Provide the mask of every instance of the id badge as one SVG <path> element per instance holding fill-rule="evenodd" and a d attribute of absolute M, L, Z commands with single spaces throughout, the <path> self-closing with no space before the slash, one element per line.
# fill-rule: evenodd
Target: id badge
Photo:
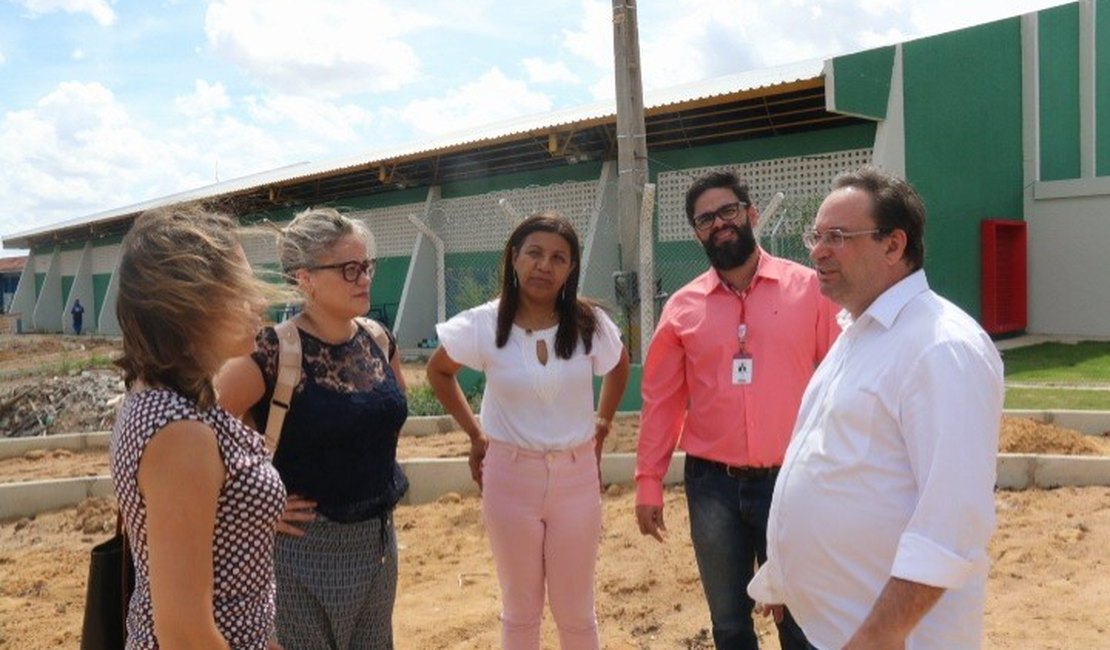
<path fill-rule="evenodd" d="M 747 385 L 752 383 L 753 377 L 753 359 L 748 356 L 735 356 L 732 361 L 732 383 L 735 385 Z"/>

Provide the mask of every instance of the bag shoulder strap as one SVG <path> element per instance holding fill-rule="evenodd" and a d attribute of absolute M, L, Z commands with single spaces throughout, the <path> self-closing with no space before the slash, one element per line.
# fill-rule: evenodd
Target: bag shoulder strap
<path fill-rule="evenodd" d="M 300 335 L 293 321 L 289 319 L 274 326 L 279 340 L 277 365 L 278 367 L 274 390 L 270 402 L 269 413 L 265 430 L 266 445 L 272 455 L 277 449 L 285 417 L 290 407 L 293 391 L 301 377 L 302 357 Z"/>
<path fill-rule="evenodd" d="M 356 321 L 373 339 L 379 348 L 388 363 L 391 359 L 390 350 L 390 339 L 385 327 L 375 320 L 367 317 L 357 317 Z"/>

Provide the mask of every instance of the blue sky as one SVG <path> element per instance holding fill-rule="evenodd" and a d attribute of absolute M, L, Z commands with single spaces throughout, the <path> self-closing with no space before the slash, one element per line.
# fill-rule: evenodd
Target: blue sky
<path fill-rule="evenodd" d="M 319 161 L 416 141 L 506 119 L 606 100 L 613 97 L 611 0 L 420 0 L 409 2 L 363 0 L 0 0 L 0 237 L 301 161 Z M 662 88 L 727 74 L 874 47 L 1061 4 L 1060 0 L 643 0 L 638 4 L 644 88 Z"/>

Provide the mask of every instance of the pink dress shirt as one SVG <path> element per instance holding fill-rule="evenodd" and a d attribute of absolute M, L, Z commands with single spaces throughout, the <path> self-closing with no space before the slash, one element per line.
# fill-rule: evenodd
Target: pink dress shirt
<path fill-rule="evenodd" d="M 662 505 L 662 482 L 677 444 L 690 455 L 735 466 L 774 467 L 782 464 L 806 384 L 840 331 L 835 318 L 837 307 L 821 294 L 815 272 L 802 265 L 761 252 L 751 286 L 739 295 L 724 283 L 714 268 L 699 276 L 673 295 L 664 308 L 643 368 L 641 426 L 636 466 L 637 505 Z M 733 359 L 739 351 L 738 325 L 746 324 L 745 349 L 754 362 L 752 383 L 736 386 L 732 380 Z"/>

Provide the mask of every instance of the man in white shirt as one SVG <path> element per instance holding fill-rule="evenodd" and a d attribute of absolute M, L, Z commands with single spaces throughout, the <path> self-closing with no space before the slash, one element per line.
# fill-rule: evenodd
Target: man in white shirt
<path fill-rule="evenodd" d="M 838 178 L 804 239 L 817 269 L 822 292 L 844 308 L 839 317 L 843 331 L 807 387 L 786 458 L 776 484 L 768 529 L 768 559 L 748 586 L 749 594 L 773 615 L 785 603 L 815 648 L 905 648 L 912 650 L 980 647 L 988 566 L 987 545 L 995 524 L 993 492 L 1003 392 L 1001 358 L 987 335 L 970 316 L 929 289 L 923 268 L 925 208 L 908 183 L 868 167 Z"/>

